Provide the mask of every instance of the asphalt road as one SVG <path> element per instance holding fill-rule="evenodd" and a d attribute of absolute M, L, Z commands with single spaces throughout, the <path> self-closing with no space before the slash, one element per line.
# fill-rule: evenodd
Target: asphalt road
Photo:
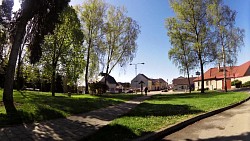
<path fill-rule="evenodd" d="M 228 110 L 221 113 L 207 118 L 199 121 L 179 131 L 165 137 L 160 141 L 198 141 L 196 140 L 203 141 L 250 141 L 250 100 L 238 106 Z"/>

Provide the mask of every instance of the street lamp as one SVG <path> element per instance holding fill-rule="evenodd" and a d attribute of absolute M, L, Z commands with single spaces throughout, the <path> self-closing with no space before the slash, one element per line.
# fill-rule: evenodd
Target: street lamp
<path fill-rule="evenodd" d="M 135 74 L 136 82 L 135 80 L 136 84 L 136 95 L 137 93 L 137 81 L 138 83 L 137 78 L 137 65 L 141 64 L 144 65 L 146 63 L 136 63 L 132 64 L 132 63 L 129 65 L 134 65 L 135 67 Z"/>

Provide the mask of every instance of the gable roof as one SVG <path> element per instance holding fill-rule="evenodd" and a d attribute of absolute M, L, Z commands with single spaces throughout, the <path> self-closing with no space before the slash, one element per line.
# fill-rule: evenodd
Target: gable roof
<path fill-rule="evenodd" d="M 167 83 L 166 82 L 164 79 L 160 78 L 156 79 L 151 79 L 151 80 L 153 84 L 157 82 L 163 83 Z"/>
<path fill-rule="evenodd" d="M 249 76 L 250 74 L 250 61 L 247 62 L 239 66 L 226 67 L 226 74 L 227 78 L 236 78 L 240 77 Z M 223 72 L 223 68 L 220 68 L 220 71 L 218 67 L 213 67 L 215 68 L 210 68 L 209 70 L 204 73 L 204 80 L 219 79 L 223 79 L 224 77 Z M 201 77 L 198 78 L 193 81 L 195 81 L 201 80 Z"/>
<path fill-rule="evenodd" d="M 133 80 L 134 81 L 140 76 L 141 76 L 148 80 L 152 80 L 148 78 L 148 77 L 143 74 L 139 74 L 134 78 L 132 79 L 131 84 Z"/>
<path fill-rule="evenodd" d="M 143 74 L 138 74 L 138 75 L 142 75 L 144 77 L 148 80 L 152 80 L 145 75 Z"/>
<path fill-rule="evenodd" d="M 172 80 L 173 85 L 188 85 L 188 78 L 182 77 L 178 77 L 178 78 Z M 190 80 L 190 84 L 193 84 L 194 83 L 194 79 L 196 79 L 196 77 L 191 77 L 189 78 Z"/>
<path fill-rule="evenodd" d="M 115 84 L 118 85 L 118 84 L 114 78 L 115 77 L 113 77 L 109 75 L 107 75 L 106 80 L 107 82 L 111 84 Z M 101 82 L 105 82 L 105 76 L 99 81 Z"/>

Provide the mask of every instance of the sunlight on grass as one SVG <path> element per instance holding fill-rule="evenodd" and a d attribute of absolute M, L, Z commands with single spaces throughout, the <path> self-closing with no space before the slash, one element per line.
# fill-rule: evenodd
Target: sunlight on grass
<path fill-rule="evenodd" d="M 99 130 L 96 134 L 94 134 L 86 139 L 90 141 L 105 140 L 113 141 L 117 140 L 121 141 L 124 140 L 131 140 L 160 129 L 174 124 L 197 115 L 203 113 L 224 107 L 240 101 L 249 97 L 249 93 L 239 92 L 233 92 L 223 93 L 213 92 L 209 92 L 206 94 L 186 94 L 164 95 L 156 95 L 151 98 L 138 106 L 129 113 L 122 117 L 114 120 L 112 123 Z M 128 136 L 124 136 L 125 133 Z M 105 134 L 107 137 L 109 138 L 105 138 Z M 108 135 L 113 135 L 109 137 Z"/>

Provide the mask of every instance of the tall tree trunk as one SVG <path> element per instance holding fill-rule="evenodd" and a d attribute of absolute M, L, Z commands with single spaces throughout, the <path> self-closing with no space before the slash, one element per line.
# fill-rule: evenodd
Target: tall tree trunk
<path fill-rule="evenodd" d="M 189 71 L 188 67 L 187 66 L 187 70 L 188 80 L 189 92 L 190 94 L 191 92 L 191 86 L 190 79 L 189 74 L 190 76 Z"/>
<path fill-rule="evenodd" d="M 226 58 L 225 52 L 225 48 L 223 44 L 222 47 L 222 51 L 223 55 L 222 53 L 223 63 L 223 71 L 224 79 L 223 77 L 224 85 L 224 91 L 227 92 L 227 83 L 226 79 L 227 81 L 226 74 L 226 60 L 225 56 Z"/>
<path fill-rule="evenodd" d="M 15 70 L 18 53 L 21 45 L 22 43 L 24 33 L 25 35 L 25 30 L 28 19 L 24 20 L 25 19 L 21 20 L 20 20 L 16 28 L 16 33 L 14 39 L 13 46 L 12 44 L 11 52 L 9 58 L 7 70 L 5 78 L 5 82 L 3 96 L 3 101 L 5 106 L 6 112 L 9 115 L 16 114 L 17 112 L 17 111 L 14 105 L 13 96 L 13 86 Z"/>
<path fill-rule="evenodd" d="M 21 54 L 22 50 L 21 52 L 20 50 L 18 60 L 17 73 L 16 77 L 17 79 L 17 90 L 20 91 L 21 89 L 21 75 L 20 77 L 21 69 L 21 63 L 22 65 L 21 60 L 21 56 L 22 52 Z"/>
<path fill-rule="evenodd" d="M 108 75 L 109 69 L 109 63 L 107 63 L 107 67 L 106 70 L 104 78 L 105 76 L 105 83 L 104 81 L 105 85 L 105 89 L 104 92 L 105 94 L 108 88 L 107 83 L 107 78 L 109 74 Z"/>
<path fill-rule="evenodd" d="M 204 73 L 203 62 L 201 57 L 201 53 L 197 54 L 199 55 L 199 58 L 201 70 L 201 93 L 204 93 Z"/>
<path fill-rule="evenodd" d="M 22 60 L 21 56 L 22 58 L 22 54 L 25 42 L 26 42 L 26 38 L 25 36 L 25 40 L 22 44 L 22 48 L 21 46 L 19 52 L 18 56 L 18 60 L 17 73 L 16 77 L 17 75 L 16 79 L 17 77 L 17 90 L 19 91 L 21 88 L 21 79 L 20 75 L 21 71 Z"/>
<path fill-rule="evenodd" d="M 56 81 L 55 83 L 56 73 L 56 66 L 54 63 L 52 67 L 53 67 L 52 70 L 53 68 L 52 73 L 52 74 L 51 78 L 52 76 L 51 81 L 51 88 L 52 96 L 55 96 L 55 85 Z"/>
<path fill-rule="evenodd" d="M 89 69 L 90 55 L 91 44 L 89 43 L 87 54 L 87 61 L 85 73 L 85 94 L 89 94 L 88 85 L 88 73 Z M 90 41 L 91 43 L 91 38 Z"/>

